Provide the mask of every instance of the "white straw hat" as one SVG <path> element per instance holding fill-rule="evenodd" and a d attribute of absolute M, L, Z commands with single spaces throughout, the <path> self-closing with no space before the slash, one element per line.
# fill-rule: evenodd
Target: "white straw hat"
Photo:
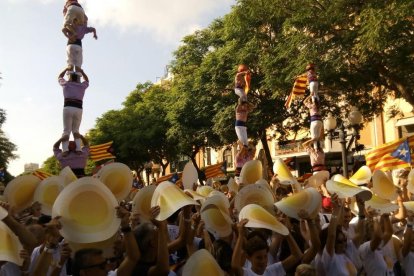
<path fill-rule="evenodd" d="M 360 185 L 366 184 L 371 181 L 372 173 L 368 166 L 361 166 L 363 167 L 359 168 L 357 172 L 355 172 L 355 174 L 351 176 L 349 180 L 355 184 Z"/>
<path fill-rule="evenodd" d="M 61 234 L 66 240 L 79 243 L 90 243 L 102 241 L 108 239 L 117 232 L 120 224 L 120 220 L 116 215 L 116 209 L 118 202 L 113 194 L 102 182 L 95 178 L 91 177 L 83 177 L 72 183 L 63 189 L 56 199 L 52 211 L 52 217 L 60 216 L 60 222 L 62 225 Z"/>
<path fill-rule="evenodd" d="M 151 207 L 158 206 L 160 207 L 160 212 L 156 219 L 162 221 L 166 219 L 173 214 L 178 210 L 183 207 L 187 205 L 200 205 L 195 200 L 190 197 L 182 190 L 174 184 L 168 181 L 164 181 L 158 185 L 154 192 L 151 202 Z"/>
<path fill-rule="evenodd" d="M 240 173 L 240 183 L 242 183 L 246 185 L 255 183 L 257 180 L 262 179 L 262 166 L 261 161 L 257 160 L 251 160 L 247 162 L 246 162 L 243 166 Z"/>
<path fill-rule="evenodd" d="M 273 168 L 275 173 L 276 174 L 279 181 L 282 185 L 289 185 L 298 184 L 298 183 L 297 179 L 293 176 L 289 169 L 283 161 L 282 159 L 278 158 L 275 161 Z"/>
<path fill-rule="evenodd" d="M 22 175 L 15 178 L 9 182 L 4 191 L 5 196 L 7 201 L 13 209 L 17 212 L 19 212 L 31 206 L 33 202 L 33 197 L 36 189 L 41 180 L 37 177 L 33 175 Z"/>
<path fill-rule="evenodd" d="M 185 266 L 184 264 L 182 275 L 185 276 L 196 276 L 200 275 L 217 276 L 224 276 L 224 273 L 212 255 L 205 249 L 201 249 L 194 252 L 188 260 L 187 260 Z"/>
<path fill-rule="evenodd" d="M 53 205 L 56 199 L 59 194 L 64 188 L 64 178 L 60 176 L 51 176 L 46 178 L 40 182 L 35 191 L 34 196 L 34 201 L 41 203 L 41 212 L 46 215 L 51 215 Z"/>
<path fill-rule="evenodd" d="M 78 179 L 77 177 L 69 166 L 66 166 L 64 169 L 63 168 L 59 174 L 63 179 L 64 181 L 64 186 L 66 186 L 71 183 L 77 180 Z"/>
<path fill-rule="evenodd" d="M 257 204 L 267 209 L 271 209 L 274 202 L 273 194 L 267 188 L 260 184 L 252 184 L 246 186 L 237 193 L 235 197 L 234 205 L 235 209 L 239 211 L 245 206 L 249 204 Z"/>
<path fill-rule="evenodd" d="M 397 199 L 398 195 L 397 191 L 397 187 L 394 185 L 392 181 L 384 172 L 380 170 L 376 170 L 373 175 L 372 178 L 373 184 L 372 191 L 379 197 L 392 201 Z"/>
<path fill-rule="evenodd" d="M 144 187 L 137 192 L 134 197 L 132 201 L 132 211 L 133 213 L 137 213 L 139 214 L 141 219 L 145 221 L 149 221 L 151 218 L 151 203 L 152 197 L 156 188 L 156 185 L 150 185 Z"/>
<path fill-rule="evenodd" d="M 311 218 L 316 217 L 321 207 L 322 202 L 322 198 L 319 192 L 315 188 L 309 187 L 291 196 L 283 198 L 283 199 L 275 203 L 275 206 L 282 212 L 288 216 L 299 220 L 298 214 L 299 210 L 304 209 L 308 212 Z"/>
<path fill-rule="evenodd" d="M 103 183 L 110 189 L 115 196 L 118 201 L 125 199 L 131 191 L 133 179 L 132 172 L 128 166 L 122 163 L 115 162 L 104 166 L 99 170 L 96 176 Z"/>
<path fill-rule="evenodd" d="M 197 170 L 194 165 L 190 160 L 185 166 L 182 175 L 182 181 L 184 189 L 192 189 L 195 182 L 196 184 L 198 180 L 198 174 Z"/>
<path fill-rule="evenodd" d="M 23 247 L 18 238 L 6 224 L 2 221 L 0 221 L 0 260 L 3 261 L 11 262 L 19 266 L 21 266 L 24 260 L 20 256 L 20 252 L 23 248 Z"/>
<path fill-rule="evenodd" d="M 242 208 L 239 214 L 239 222 L 243 219 L 248 219 L 248 223 L 244 226 L 254 228 L 263 228 L 268 229 L 283 235 L 289 235 L 289 230 L 284 225 L 277 220 L 275 216 L 274 216 L 262 207 L 256 204 L 248 204 Z"/>

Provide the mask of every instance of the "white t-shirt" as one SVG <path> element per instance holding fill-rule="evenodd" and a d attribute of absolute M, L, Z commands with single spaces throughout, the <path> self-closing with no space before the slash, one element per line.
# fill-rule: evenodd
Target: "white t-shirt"
<path fill-rule="evenodd" d="M 265 271 L 262 275 L 263 276 L 282 276 L 286 275 L 286 273 L 281 262 L 278 262 L 267 266 Z M 261 275 L 257 274 L 250 269 L 252 268 L 245 268 L 244 266 L 243 270 L 244 274 L 242 275 L 247 276 L 261 276 Z"/>
<path fill-rule="evenodd" d="M 355 266 L 351 260 L 344 254 L 335 254 L 334 252 L 332 256 L 327 252 L 326 247 L 323 251 L 322 257 L 322 261 L 326 275 L 345 276 L 357 275 L 357 270 Z"/>
<path fill-rule="evenodd" d="M 359 254 L 365 271 L 367 276 L 387 275 L 388 276 L 394 275 L 393 270 L 393 264 L 387 264 L 385 260 L 384 261 L 384 256 L 382 250 L 378 249 L 372 252 L 370 245 L 370 241 L 368 241 L 364 243 L 359 247 Z"/>
<path fill-rule="evenodd" d="M 414 254 L 413 252 L 409 252 L 406 257 L 404 257 L 402 262 L 402 266 L 407 276 L 408 275 L 414 275 Z"/>
<path fill-rule="evenodd" d="M 60 249 L 61 245 L 59 244 L 57 249 L 52 253 L 52 258 L 51 263 L 49 267 L 47 275 L 49 276 L 52 272 L 54 268 L 54 265 L 59 263 L 60 259 Z M 33 251 L 31 255 L 31 262 L 29 268 L 30 274 L 32 274 L 38 257 L 41 255 L 40 250 L 41 246 L 37 246 Z M 65 263 L 61 269 L 60 276 L 67 276 L 66 269 L 66 261 Z"/>

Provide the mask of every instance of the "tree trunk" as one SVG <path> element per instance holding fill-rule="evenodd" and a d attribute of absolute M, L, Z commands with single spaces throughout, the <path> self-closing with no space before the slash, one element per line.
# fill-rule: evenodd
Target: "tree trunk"
<path fill-rule="evenodd" d="M 272 176 L 274 174 L 273 169 L 273 163 L 272 158 L 269 147 L 267 142 L 266 131 L 263 131 L 261 136 L 260 139 L 261 142 L 264 150 L 267 161 L 268 168 L 268 172 L 271 172 Z"/>
<path fill-rule="evenodd" d="M 191 160 L 198 173 L 198 175 L 199 181 L 201 185 L 204 185 L 204 180 L 201 176 L 201 171 L 195 159 L 195 157 L 199 151 L 200 149 L 199 147 L 195 147 L 190 157 Z"/>

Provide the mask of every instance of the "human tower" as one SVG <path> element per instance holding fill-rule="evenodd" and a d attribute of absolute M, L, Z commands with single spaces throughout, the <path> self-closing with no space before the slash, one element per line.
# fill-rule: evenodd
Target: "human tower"
<path fill-rule="evenodd" d="M 60 142 L 62 142 L 62 155 L 67 156 L 72 145 L 68 142 L 71 133 L 73 134 L 75 151 L 80 154 L 82 151 L 81 145 L 82 137 L 79 131 L 82 117 L 83 99 L 85 92 L 89 85 L 89 80 L 82 68 L 83 59 L 82 40 L 86 34 L 93 33 L 93 37 L 97 39 L 96 29 L 92 27 L 88 27 L 88 19 L 82 7 L 77 0 L 67 0 L 64 6 L 63 12 L 64 20 L 62 32 L 68 40 L 66 49 L 67 59 L 67 66 L 59 75 L 58 80 L 63 89 L 64 98 L 63 119 L 63 133 Z M 67 74 L 67 79 L 64 78 Z M 83 82 L 80 81 L 83 77 Z"/>

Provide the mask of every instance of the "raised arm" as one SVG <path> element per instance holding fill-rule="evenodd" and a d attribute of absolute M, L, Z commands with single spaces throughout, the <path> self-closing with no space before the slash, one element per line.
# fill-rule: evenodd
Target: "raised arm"
<path fill-rule="evenodd" d="M 63 78 L 65 74 L 65 73 L 70 69 L 66 67 L 63 71 L 59 74 L 58 79 Z"/>
<path fill-rule="evenodd" d="M 58 141 L 57 140 L 53 146 L 54 151 L 56 148 L 56 150 L 59 149 L 60 145 L 62 141 L 62 139 L 61 137 Z"/>
<path fill-rule="evenodd" d="M 334 206 L 331 218 L 328 229 L 328 234 L 326 243 L 325 247 L 327 251 L 327 253 L 331 256 L 333 256 L 335 252 L 335 248 L 336 234 L 337 229 L 338 221 L 341 215 L 342 205 L 341 205 L 337 195 L 333 194 L 331 198 Z"/>
<path fill-rule="evenodd" d="M 152 221 L 158 229 L 157 233 L 158 237 L 157 259 L 156 264 L 149 269 L 148 274 L 149 276 L 168 275 L 169 271 L 169 254 L 167 246 L 167 221 L 158 221 L 154 219 L 157 217 L 160 211 L 160 206 L 151 207 Z"/>
<path fill-rule="evenodd" d="M 80 139 L 82 140 L 83 145 L 88 147 L 89 146 L 89 142 L 83 135 L 79 134 L 78 134 Z"/>
<path fill-rule="evenodd" d="M 244 240 L 245 240 L 244 233 L 244 226 L 248 223 L 248 219 L 242 219 L 237 225 L 237 229 L 238 235 L 237 240 L 235 246 L 233 250 L 231 266 L 233 271 L 236 276 L 242 276 L 243 274 L 242 264 L 241 259 L 242 261 L 242 255 Z"/>
<path fill-rule="evenodd" d="M 291 254 L 291 255 L 282 261 L 281 262 L 285 271 L 287 271 L 294 267 L 301 259 L 303 255 L 301 251 L 296 242 L 290 232 L 289 234 L 286 238 Z"/>
<path fill-rule="evenodd" d="M 410 252 L 412 241 L 413 236 L 413 232 L 412 228 L 414 224 L 414 213 L 410 213 L 407 219 L 407 223 L 404 234 L 404 237 L 402 249 L 402 257 L 405 258 L 408 254 Z"/>
<path fill-rule="evenodd" d="M 354 239 L 353 237 L 352 241 L 357 249 L 358 249 L 362 242 L 364 236 L 365 230 L 365 203 L 357 194 L 356 196 L 356 200 L 358 208 L 358 222 L 357 224 Z"/>
<path fill-rule="evenodd" d="M 82 69 L 78 67 L 76 67 L 76 70 L 81 73 L 83 77 L 86 82 L 89 82 L 88 76 L 86 74 L 83 69 Z"/>
<path fill-rule="evenodd" d="M 321 246 L 321 243 L 319 237 L 319 233 L 316 227 L 315 221 L 309 217 L 308 213 L 304 210 L 303 209 L 298 212 L 298 215 L 302 218 L 301 223 L 301 228 L 302 228 L 302 224 L 307 225 L 308 230 L 306 240 L 310 240 L 310 246 L 308 250 L 303 254 L 302 263 L 307 263 L 309 264 L 320 250 Z"/>
<path fill-rule="evenodd" d="M 141 252 L 140 251 L 138 245 L 131 228 L 129 224 L 129 220 L 130 214 L 124 207 L 118 205 L 117 210 L 117 215 L 121 220 L 121 232 L 123 233 L 124 237 L 123 241 L 125 246 L 126 251 L 126 255 L 119 267 L 117 271 L 117 275 L 131 275 L 132 272 L 137 262 L 141 256 Z"/>

